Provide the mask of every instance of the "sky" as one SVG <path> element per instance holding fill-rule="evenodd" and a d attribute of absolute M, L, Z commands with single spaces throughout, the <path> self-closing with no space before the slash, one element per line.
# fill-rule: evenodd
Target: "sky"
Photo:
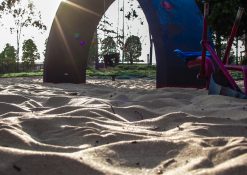
<path fill-rule="evenodd" d="M 48 0 L 33 0 L 34 3 L 38 11 L 40 11 L 42 16 L 42 20 L 47 27 L 47 31 L 42 32 L 32 27 L 27 28 L 23 30 L 23 37 L 22 35 L 21 43 L 26 39 L 32 38 L 37 46 L 42 59 L 38 60 L 38 62 L 42 62 L 44 59 L 43 53 L 45 49 L 45 40 L 48 38 L 51 26 L 56 13 L 56 11 L 61 1 L 62 0 L 51 0 L 47 3 Z M 125 32 L 127 36 L 132 35 L 138 35 L 141 39 L 143 49 L 141 59 L 146 61 L 150 46 L 148 25 L 144 15 L 141 9 L 136 12 L 138 12 L 139 17 L 132 21 L 125 20 Z M 11 23 L 11 19 L 5 16 L 5 17 L 1 19 L 3 26 L 0 26 L 0 34 L 1 38 L 0 43 L 0 53 L 3 49 L 7 42 L 16 47 L 16 34 L 11 34 L 8 27 Z M 116 0 L 107 11 L 105 14 L 113 24 L 111 28 L 116 30 L 118 21 L 116 17 L 118 13 L 118 1 Z M 123 25 L 122 24 L 122 14 L 120 14 L 119 19 L 119 33 L 122 29 Z M 128 10 L 129 4 L 125 0 L 125 6 L 127 12 Z M 100 38 L 104 38 L 103 32 L 99 32 Z M 120 9 L 122 6 L 123 0 L 119 0 L 120 4 Z M 137 2 L 136 0 L 134 6 L 138 6 Z M 141 25 L 141 21 L 143 21 L 143 25 Z"/>
<path fill-rule="evenodd" d="M 36 29 L 37 28 L 29 27 L 24 29 L 23 31 L 23 35 L 21 39 L 21 43 L 26 39 L 32 38 L 37 46 L 41 56 L 41 62 L 44 58 L 43 57 L 42 51 L 43 52 L 45 48 L 45 41 L 48 37 L 52 22 L 56 12 L 61 0 L 51 0 L 47 6 L 47 0 L 33 0 L 34 3 L 38 11 L 39 10 L 40 11 L 42 16 L 42 20 L 47 27 L 48 27 L 47 31 L 41 33 L 41 31 Z M 1 52 L 6 44 L 6 43 L 10 43 L 12 45 L 16 47 L 16 35 L 15 33 L 11 34 L 9 30 L 9 26 L 14 23 L 11 23 L 11 18 L 6 17 L 8 16 L 3 16 L 3 18 L 1 19 L 3 26 L 0 26 L 0 32 L 1 36 L 0 45 L 0 50 Z"/>

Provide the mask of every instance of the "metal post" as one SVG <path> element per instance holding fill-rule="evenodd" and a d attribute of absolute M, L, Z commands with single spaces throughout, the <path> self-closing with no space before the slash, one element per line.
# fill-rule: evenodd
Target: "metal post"
<path fill-rule="evenodd" d="M 150 39 L 150 55 L 149 64 L 152 65 L 153 49 L 153 39 L 151 34 L 149 31 Z"/>
<path fill-rule="evenodd" d="M 124 63 L 125 53 L 125 42 L 124 44 L 125 38 L 125 25 L 124 27 L 125 23 L 125 5 L 124 0 L 123 1 L 123 42 L 122 57 L 122 63 Z"/>
<path fill-rule="evenodd" d="M 120 11 L 119 6 L 119 0 L 117 0 L 118 6 L 117 11 L 118 9 L 117 18 L 117 50 L 119 54 L 119 9 Z"/>
<path fill-rule="evenodd" d="M 207 19 L 209 12 L 209 3 L 204 3 L 204 17 L 203 26 L 202 43 L 202 56 L 201 67 L 200 72 L 198 76 L 198 78 L 200 78 L 204 79 L 206 75 L 204 74 L 206 74 L 205 67 L 206 63 L 205 65 L 206 59 L 206 45 L 208 41 L 207 36 L 208 38 L 208 30 L 207 23 Z"/>
<path fill-rule="evenodd" d="M 236 62 L 237 66 L 239 64 L 238 57 L 239 57 L 238 50 L 239 52 L 238 48 L 239 46 L 238 37 L 236 37 Z"/>

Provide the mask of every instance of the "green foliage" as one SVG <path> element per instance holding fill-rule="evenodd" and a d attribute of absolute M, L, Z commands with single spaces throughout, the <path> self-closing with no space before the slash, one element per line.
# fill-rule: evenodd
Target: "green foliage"
<path fill-rule="evenodd" d="M 9 44 L 6 44 L 5 48 L 4 49 L 0 54 L 0 68 L 2 73 L 9 72 L 13 72 L 15 70 L 16 56 L 16 51 L 14 47 Z"/>
<path fill-rule="evenodd" d="M 45 48 L 43 52 L 43 56 L 45 57 L 46 51 L 48 41 L 48 37 L 45 41 L 44 46 L 45 44 Z"/>
<path fill-rule="evenodd" d="M 115 42 L 112 37 L 109 36 L 103 40 L 101 44 L 101 48 L 102 52 L 101 55 L 105 55 L 115 53 L 117 52 L 117 47 Z"/>
<path fill-rule="evenodd" d="M 246 9 L 247 9 L 247 5 L 246 0 L 228 0 L 224 1 L 220 0 L 209 0 L 210 8 L 209 23 L 213 30 L 218 32 L 220 35 L 225 37 L 229 36 L 232 26 L 233 23 L 238 10 L 238 7 L 242 7 Z M 247 15 L 245 12 L 241 21 L 241 22 L 238 34 L 238 36 L 242 36 L 243 34 L 247 32 Z M 203 8 L 201 0 L 196 0 L 199 5 L 201 7 L 201 11 Z"/>
<path fill-rule="evenodd" d="M 154 65 L 150 66 L 152 65 L 138 64 L 131 65 L 127 64 L 121 64 L 116 67 L 123 70 L 156 70 L 156 66 Z"/>
<path fill-rule="evenodd" d="M 22 59 L 23 63 L 27 69 L 27 70 L 31 70 L 34 66 L 35 65 L 35 61 L 39 59 L 40 58 L 40 54 L 38 52 L 37 47 L 32 39 L 29 39 L 24 41 L 22 49 L 23 49 L 23 54 Z"/>
<path fill-rule="evenodd" d="M 137 36 L 131 35 L 132 36 L 128 37 L 125 43 L 124 50 L 125 57 L 125 61 L 130 62 L 132 65 L 133 63 L 134 62 L 140 62 L 140 60 L 138 58 L 141 56 L 142 52 L 142 46 L 140 40 L 141 39 Z"/>
<path fill-rule="evenodd" d="M 209 22 L 213 25 L 211 25 L 214 30 L 218 31 L 219 34 L 225 37 L 229 36 L 232 26 L 233 23 L 238 10 L 238 7 L 241 6 L 241 0 L 231 0 L 223 1 L 215 0 L 209 3 L 212 5 L 211 13 L 209 17 Z M 238 36 L 240 36 L 244 34 L 246 29 L 246 21 L 247 19 L 245 13 L 242 20 L 242 22 L 239 29 Z"/>
<path fill-rule="evenodd" d="M 210 5 L 210 10 L 209 19 L 208 17 L 209 24 L 215 35 L 215 47 L 218 55 L 222 56 L 223 50 L 222 45 L 222 41 L 227 41 L 228 38 L 231 32 L 231 29 L 233 24 L 239 7 L 243 7 L 245 10 L 245 12 L 242 17 L 239 29 L 238 30 L 237 37 L 245 36 L 246 37 L 242 37 L 242 41 L 247 41 L 247 15 L 246 11 L 247 9 L 247 5 L 246 0 L 224 0 L 226 1 L 218 0 L 208 0 L 208 1 Z M 200 7 L 202 11 L 203 9 L 202 0 L 196 0 Z M 245 43 L 245 50 L 247 46 Z"/>
<path fill-rule="evenodd" d="M 156 66 L 138 65 L 120 65 L 114 68 L 108 69 L 102 69 L 98 70 L 91 68 L 87 68 L 87 76 L 94 76 L 100 78 L 109 78 L 109 76 L 117 76 L 118 79 L 123 79 L 123 78 L 127 79 L 132 78 L 150 78 L 155 79 L 156 75 Z M 43 72 L 39 71 L 37 72 L 26 72 L 14 73 L 10 73 L 0 74 L 0 78 L 6 78 L 21 77 L 25 77 L 42 76 L 43 74 Z"/>
<path fill-rule="evenodd" d="M 15 63 L 16 59 L 16 52 L 14 46 L 9 45 L 11 44 L 6 44 L 6 45 L 2 53 L 3 54 L 2 57 L 3 55 L 2 59 L 3 57 L 3 62 L 7 64 L 14 63 Z"/>
<path fill-rule="evenodd" d="M 230 71 L 231 74 L 235 81 L 236 80 L 243 80 L 243 73 L 242 72 Z"/>

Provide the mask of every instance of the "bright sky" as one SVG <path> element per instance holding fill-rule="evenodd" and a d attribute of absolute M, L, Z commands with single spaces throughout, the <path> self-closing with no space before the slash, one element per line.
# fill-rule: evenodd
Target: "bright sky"
<path fill-rule="evenodd" d="M 48 30 L 42 33 L 38 30 L 32 27 L 27 28 L 23 30 L 23 34 L 21 43 L 26 39 L 32 38 L 35 42 L 35 43 L 38 47 L 38 48 L 43 61 L 43 56 L 42 52 L 44 51 L 45 47 L 44 42 L 45 44 L 45 41 L 48 37 L 51 25 L 57 9 L 61 0 L 53 0 L 49 2 L 49 5 L 47 5 L 47 0 L 46 1 L 38 0 L 33 0 L 34 3 L 36 7 L 39 11 L 41 11 L 43 21 L 48 28 Z M 10 43 L 12 45 L 16 47 L 16 35 L 15 33 L 11 34 L 8 27 L 10 24 L 11 19 L 10 21 L 8 18 L 5 17 L 1 19 L 4 26 L 1 26 L 0 29 L 1 38 L 0 43 L 0 50 L 1 52 L 6 44 L 6 43 Z"/>
<path fill-rule="evenodd" d="M 45 49 L 45 40 L 48 38 L 50 29 L 57 9 L 61 1 L 62 0 L 51 0 L 47 3 L 48 0 L 33 0 L 36 7 L 41 12 L 43 21 L 48 28 L 46 32 L 41 33 L 41 31 L 31 27 L 23 31 L 23 35 L 21 43 L 26 39 L 32 38 L 35 42 L 38 47 L 41 57 L 42 62 L 44 58 L 42 53 Z M 148 25 L 142 10 L 138 10 L 139 18 L 131 22 L 128 22 L 125 26 L 125 32 L 128 36 L 132 34 L 136 35 L 141 37 L 143 51 L 142 55 L 140 59 L 142 59 L 146 61 L 147 55 L 149 52 L 149 34 Z M 10 20 L 6 18 L 2 18 L 4 26 L 0 27 L 0 33 L 1 37 L 0 44 L 0 52 L 2 51 L 7 42 L 16 47 L 16 35 L 9 32 L 8 25 Z M 116 0 L 108 10 L 105 15 L 111 19 L 109 20 L 113 23 L 113 27 L 116 31 L 117 23 L 117 10 L 118 4 Z M 119 27 L 122 31 L 122 15 L 120 12 L 119 24 L 120 23 Z M 128 9 L 128 4 L 126 0 L 125 2 L 126 12 Z M 141 25 L 139 16 L 145 24 Z M 123 0 L 119 0 L 120 4 L 124 3 Z M 114 16 L 116 18 L 110 18 L 110 16 Z M 120 5 L 121 9 L 122 5 Z M 137 6 L 137 4 L 134 5 Z"/>

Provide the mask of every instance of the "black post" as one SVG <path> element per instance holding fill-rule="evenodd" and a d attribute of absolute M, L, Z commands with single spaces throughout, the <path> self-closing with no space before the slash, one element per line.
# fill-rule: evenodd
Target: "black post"
<path fill-rule="evenodd" d="M 150 60 L 149 64 L 152 65 L 153 49 L 153 41 L 151 33 L 149 31 L 150 41 L 150 55 L 149 55 L 150 57 L 149 62 Z"/>

